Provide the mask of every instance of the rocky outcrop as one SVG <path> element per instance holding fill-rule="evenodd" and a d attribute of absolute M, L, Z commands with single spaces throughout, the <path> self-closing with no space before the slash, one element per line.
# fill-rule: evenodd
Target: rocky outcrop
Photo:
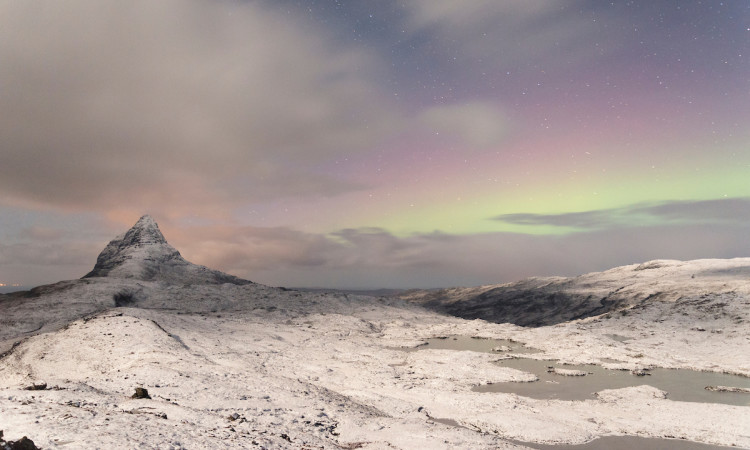
<path fill-rule="evenodd" d="M 716 392 L 742 393 L 746 394 L 750 394 L 750 389 L 746 388 L 735 387 L 727 386 L 705 386 L 705 390 Z"/>
<path fill-rule="evenodd" d="M 135 392 L 131 397 L 131 398 L 136 399 L 151 399 L 147 389 L 141 387 L 137 387 L 136 389 L 135 387 Z"/>
<path fill-rule="evenodd" d="M 3 438 L 3 433 L 0 429 L 0 450 L 39 450 L 32 440 L 25 436 L 20 439 L 16 441 L 5 441 Z"/>
<path fill-rule="evenodd" d="M 471 288 L 457 288 L 426 291 L 412 291 L 404 293 L 400 297 L 405 300 L 420 304 L 430 309 L 466 319 L 480 319 L 500 323 L 512 323 L 523 326 L 541 326 L 559 323 L 605 313 L 619 306 L 618 300 L 597 295 L 591 292 L 583 292 L 567 289 L 565 278 L 533 278 L 509 284 Z"/>

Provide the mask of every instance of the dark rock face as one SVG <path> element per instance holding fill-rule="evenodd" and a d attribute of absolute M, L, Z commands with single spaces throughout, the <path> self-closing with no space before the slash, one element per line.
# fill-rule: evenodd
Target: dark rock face
<path fill-rule="evenodd" d="M 132 305 L 136 303 L 136 300 L 132 292 L 123 291 L 114 294 L 113 299 L 115 303 L 115 307 L 124 307 Z"/>
<path fill-rule="evenodd" d="M 587 289 L 572 279 L 557 277 L 533 278 L 494 287 L 441 289 L 430 291 L 407 292 L 400 297 L 433 310 L 469 320 L 481 319 L 497 323 L 511 323 L 521 326 L 534 327 L 552 325 L 568 321 L 594 316 L 618 309 L 627 303 L 626 298 L 611 294 L 617 289 Z"/>
<path fill-rule="evenodd" d="M 127 232 L 111 241 L 98 256 L 94 269 L 82 278 L 104 277 L 117 278 L 127 278 L 148 281 L 162 281 L 179 284 L 219 284 L 228 283 L 240 285 L 248 284 L 252 282 L 228 274 L 191 263 L 185 260 L 176 249 L 167 242 L 155 221 L 146 214 Z"/>
<path fill-rule="evenodd" d="M 498 323 L 512 323 L 517 325 L 534 327 L 554 324 L 592 316 L 606 312 L 615 305 L 607 305 L 606 299 L 602 299 L 563 292 L 542 292 L 531 290 L 514 292 L 510 290 L 497 289 L 480 294 L 470 301 L 452 303 L 443 298 L 437 298 L 423 305 L 429 308 L 469 320 L 482 319 Z"/>
<path fill-rule="evenodd" d="M 39 450 L 39 447 L 36 446 L 33 441 L 25 436 L 17 441 L 4 441 L 2 431 L 0 431 L 0 449 L 6 450 Z"/>
<path fill-rule="evenodd" d="M 147 389 L 138 387 L 139 388 L 135 388 L 135 392 L 131 397 L 131 398 L 138 399 L 151 399 Z"/>

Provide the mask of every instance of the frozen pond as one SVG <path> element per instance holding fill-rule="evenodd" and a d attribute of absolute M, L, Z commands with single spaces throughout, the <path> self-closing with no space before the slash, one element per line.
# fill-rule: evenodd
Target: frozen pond
<path fill-rule="evenodd" d="M 727 450 L 734 447 L 718 446 L 698 443 L 684 440 L 672 439 L 661 439 L 645 438 L 629 436 L 610 436 L 597 439 L 585 444 L 573 445 L 566 444 L 558 445 L 547 445 L 523 442 L 517 442 L 528 447 L 540 450 L 628 450 L 634 449 L 649 450 Z"/>
<path fill-rule="evenodd" d="M 426 349 L 436 349 L 465 350 L 479 352 L 487 352 L 501 354 L 507 353 L 520 354 L 542 353 L 540 350 L 524 346 L 523 343 L 508 339 L 504 340 L 477 338 L 465 336 L 448 336 L 446 337 L 438 337 L 425 340 L 426 344 L 418 347 L 401 349 L 407 351 L 414 351 Z"/>
<path fill-rule="evenodd" d="M 473 389 L 479 392 L 498 392 L 513 393 L 532 398 L 543 399 L 582 400 L 594 398 L 594 393 L 606 389 L 615 389 L 646 384 L 667 392 L 670 400 L 709 403 L 720 403 L 745 406 L 750 406 L 750 394 L 744 393 L 718 392 L 706 390 L 705 386 L 728 386 L 750 388 L 750 378 L 710 372 L 670 369 L 655 369 L 647 371 L 647 376 L 636 376 L 627 371 L 605 369 L 597 365 L 565 365 L 557 364 L 553 361 L 544 361 L 521 358 L 497 361 L 498 365 L 514 368 L 535 374 L 540 381 L 528 383 L 501 383 L 479 386 Z M 566 376 L 548 372 L 548 367 L 566 370 L 578 370 L 588 373 L 584 376 Z"/>
<path fill-rule="evenodd" d="M 745 406 L 750 406 L 750 393 L 718 392 L 706 390 L 706 386 L 724 386 L 750 389 L 750 378 L 719 373 L 672 369 L 655 369 L 647 371 L 647 376 L 637 376 L 628 371 L 605 369 L 598 365 L 562 365 L 555 361 L 510 357 L 496 362 L 496 364 L 535 374 L 540 380 L 535 382 L 519 383 L 512 382 L 478 386 L 473 389 L 477 392 L 494 392 L 511 393 L 537 399 L 582 400 L 595 398 L 593 393 L 607 389 L 616 389 L 646 384 L 667 392 L 669 399 L 677 401 L 716 403 Z M 435 349 L 464 350 L 495 353 L 500 357 L 518 354 L 538 353 L 540 351 L 526 347 L 521 343 L 509 340 L 478 339 L 461 336 L 452 337 L 427 339 L 427 344 L 412 350 Z M 562 372 L 572 370 L 586 372 L 586 376 L 566 376 L 553 372 L 557 368 Z"/>

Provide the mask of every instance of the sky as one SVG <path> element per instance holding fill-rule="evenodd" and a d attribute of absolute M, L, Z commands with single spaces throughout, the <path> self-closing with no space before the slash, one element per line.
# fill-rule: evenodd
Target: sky
<path fill-rule="evenodd" d="M 474 0 L 170 0 L 158 1 L 70 0 L 65 2 L 0 0 L 0 284 L 36 285 L 80 277 L 91 269 L 101 248 L 147 213 L 155 217 L 168 241 L 188 260 L 262 283 L 292 287 L 383 288 L 438 287 L 502 283 L 530 276 L 573 275 L 656 259 L 728 258 L 750 256 L 750 3 L 745 0 L 724 1 Z"/>

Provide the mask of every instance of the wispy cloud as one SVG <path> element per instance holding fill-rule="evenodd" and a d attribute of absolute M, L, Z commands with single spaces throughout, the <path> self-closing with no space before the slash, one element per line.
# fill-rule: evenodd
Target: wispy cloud
<path fill-rule="evenodd" d="M 597 210 L 593 211 L 554 214 L 544 214 L 522 213 L 506 214 L 494 217 L 494 220 L 516 225 L 541 226 L 549 225 L 553 226 L 586 229 L 602 228 L 616 224 L 615 216 L 618 216 L 618 210 Z"/>
<path fill-rule="evenodd" d="M 451 0 L 416 0 L 406 3 L 409 14 L 409 25 L 416 33 L 431 33 L 432 38 L 441 39 L 441 47 L 448 54 L 456 55 L 463 60 L 480 58 L 484 62 L 494 65 L 497 69 L 528 72 L 528 66 L 551 68 L 561 65 L 574 65 L 583 60 L 601 56 L 602 52 L 614 49 L 614 30 L 610 41 L 605 42 L 599 34 L 596 48 L 593 36 L 599 26 L 572 6 L 577 3 L 583 6 L 584 1 L 574 0 L 563 5 L 559 2 L 544 0 L 513 0 L 509 1 L 473 0 L 458 2 Z"/>
<path fill-rule="evenodd" d="M 633 208 L 634 213 L 647 214 L 669 222 L 710 224 L 717 223 L 744 225 L 750 223 L 750 198 L 729 198 L 725 199 L 698 201 L 671 202 L 654 205 Z"/>
<path fill-rule="evenodd" d="M 469 102 L 438 106 L 425 109 L 416 121 L 428 132 L 434 135 L 440 135 L 441 139 L 445 141 L 453 139 L 462 143 L 465 148 L 481 150 L 498 145 L 507 134 L 509 126 L 509 121 L 505 114 L 494 104 L 482 102 Z"/>
<path fill-rule="evenodd" d="M 494 220 L 516 225 L 561 227 L 584 231 L 612 228 L 658 225 L 680 225 L 713 224 L 744 225 L 750 222 L 750 198 L 722 199 L 698 201 L 680 201 L 655 204 L 628 206 L 630 207 L 557 214 L 531 214 L 527 213 L 507 214 L 494 217 Z"/>

